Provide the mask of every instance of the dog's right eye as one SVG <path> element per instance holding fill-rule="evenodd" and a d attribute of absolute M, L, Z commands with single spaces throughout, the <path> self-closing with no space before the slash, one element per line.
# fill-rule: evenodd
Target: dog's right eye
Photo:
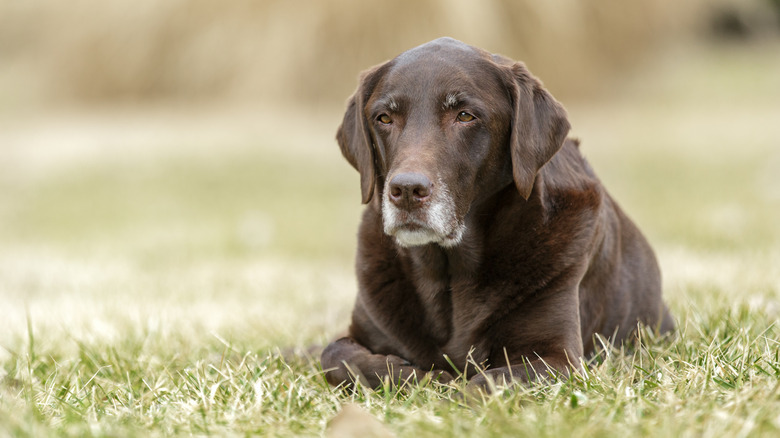
<path fill-rule="evenodd" d="M 382 114 L 377 117 L 377 121 L 378 121 L 383 124 L 388 125 L 392 123 L 392 119 L 386 114 Z"/>
<path fill-rule="evenodd" d="M 459 122 L 466 123 L 473 121 L 476 117 L 473 115 L 465 111 L 461 111 L 457 116 L 457 119 Z"/>

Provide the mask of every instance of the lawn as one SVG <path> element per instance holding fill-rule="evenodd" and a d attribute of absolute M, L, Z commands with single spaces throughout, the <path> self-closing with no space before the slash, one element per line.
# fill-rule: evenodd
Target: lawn
<path fill-rule="evenodd" d="M 289 355 L 289 350 L 326 342 L 346 327 L 355 290 L 352 272 L 356 228 L 361 210 L 357 174 L 343 161 L 333 138 L 343 108 L 223 109 L 128 108 L 109 111 L 50 111 L 25 115 L 3 114 L 0 124 L 0 436 L 149 436 L 194 435 L 345 436 L 350 423 L 379 436 L 777 436 L 780 432 L 780 192 L 780 46 L 771 44 L 721 50 L 704 48 L 666 55 L 608 92 L 602 101 L 566 103 L 581 147 L 610 191 L 643 229 L 655 247 L 664 273 L 665 294 L 680 328 L 674 339 L 656 339 L 649 333 L 641 347 L 613 352 L 572 380 L 519 388 L 464 405 L 456 396 L 463 382 L 340 392 L 327 387 L 316 362 Z"/>

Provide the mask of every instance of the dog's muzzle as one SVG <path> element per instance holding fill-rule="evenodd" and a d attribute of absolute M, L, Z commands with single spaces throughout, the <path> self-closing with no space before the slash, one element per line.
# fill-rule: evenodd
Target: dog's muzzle
<path fill-rule="evenodd" d="M 435 243 L 445 247 L 456 246 L 461 240 L 466 227 L 456 217 L 454 203 L 444 183 L 439 179 L 435 185 L 425 174 L 413 172 L 395 174 L 385 185 L 382 208 L 385 234 L 394 237 L 400 246 L 409 247 Z"/>

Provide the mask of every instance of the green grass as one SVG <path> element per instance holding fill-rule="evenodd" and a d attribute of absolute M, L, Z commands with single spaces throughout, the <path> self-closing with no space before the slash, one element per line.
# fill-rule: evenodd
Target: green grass
<path fill-rule="evenodd" d="M 723 306 L 715 317 L 695 314 L 681 330 L 676 341 L 650 339 L 637 352 L 614 351 L 607 359 L 572 380 L 505 391 L 499 396 L 482 399 L 468 405 L 461 403 L 455 393 L 463 385 L 444 386 L 431 383 L 373 392 L 360 387 L 352 393 L 330 390 L 316 365 L 303 361 L 285 361 L 277 351 L 264 351 L 212 338 L 196 342 L 179 334 L 167 335 L 126 327 L 126 335 L 118 346 L 86 342 L 64 337 L 61 342 L 71 345 L 72 351 L 64 352 L 61 347 L 37 348 L 16 352 L 4 364 L 2 424 L 6 432 L 17 436 L 57 434 L 84 436 L 202 434 L 319 435 L 342 405 L 353 402 L 365 408 L 400 436 L 561 436 L 694 435 L 741 436 L 774 435 L 780 428 L 780 372 L 778 331 L 772 322 L 747 309 Z"/>
<path fill-rule="evenodd" d="M 287 354 L 289 348 L 325 343 L 346 327 L 355 290 L 352 268 L 356 229 L 360 212 L 357 174 L 342 160 L 332 139 L 340 108 L 315 127 L 283 141 L 276 132 L 299 132 L 299 120 L 277 115 L 267 136 L 231 137 L 242 125 L 225 125 L 225 138 L 207 139 L 205 151 L 190 152 L 191 134 L 158 141 L 162 149 L 128 157 L 86 156 L 46 167 L 6 148 L 0 160 L 0 436 L 149 436 L 198 435 L 339 436 L 334 417 L 395 436 L 776 436 L 780 431 L 780 227 L 780 153 L 776 147 L 780 124 L 766 122 L 777 115 L 778 88 L 750 88 L 780 76 L 775 47 L 748 57 L 743 51 L 704 52 L 665 73 L 667 79 L 640 80 L 676 96 L 667 101 L 644 89 L 600 104 L 567 104 L 583 149 L 611 192 L 652 240 L 663 268 L 665 294 L 680 327 L 673 339 L 646 338 L 641 347 L 610 353 L 572 380 L 517 388 L 464 404 L 457 395 L 464 382 L 445 385 L 430 383 L 379 390 L 335 391 L 326 384 L 317 363 Z M 746 77 L 757 80 L 721 98 L 728 109 L 696 82 L 687 96 L 670 85 L 724 67 L 707 81 Z M 54 128 L 42 117 L 41 131 Z"/>

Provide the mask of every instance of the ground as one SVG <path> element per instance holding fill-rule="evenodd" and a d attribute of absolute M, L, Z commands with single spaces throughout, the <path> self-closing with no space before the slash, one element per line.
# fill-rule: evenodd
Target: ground
<path fill-rule="evenodd" d="M 338 412 L 374 420 L 364 423 L 376 432 L 404 436 L 759 436 L 780 434 L 780 329 L 776 326 L 780 305 L 780 66 L 777 43 L 714 50 L 707 48 L 668 53 L 606 92 L 604 100 L 567 103 L 575 135 L 603 182 L 656 247 L 664 276 L 664 292 L 680 328 L 674 339 L 647 338 L 642 347 L 612 352 L 573 380 L 512 390 L 465 406 L 456 396 L 460 383 L 445 387 L 434 383 L 377 391 L 340 392 L 328 388 L 316 363 L 283 356 L 292 348 L 326 342 L 346 327 L 355 290 L 352 268 L 356 228 L 361 208 L 357 173 L 343 161 L 333 138 L 343 108 L 157 107 L 3 112 L 0 120 L 0 436 L 232 435 L 321 436 Z"/>

